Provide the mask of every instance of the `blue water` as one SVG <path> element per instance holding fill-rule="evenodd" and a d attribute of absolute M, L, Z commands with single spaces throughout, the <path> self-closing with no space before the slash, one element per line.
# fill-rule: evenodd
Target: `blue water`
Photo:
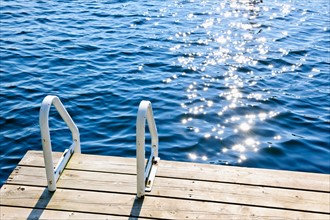
<path fill-rule="evenodd" d="M 1 186 L 19 161 L 28 150 L 41 150 L 40 132 L 38 122 L 39 107 L 44 97 L 49 94 L 59 96 L 80 129 L 83 153 L 135 157 L 135 124 L 137 108 L 141 100 L 148 100 L 152 102 L 160 139 L 160 158 L 169 160 L 324 173 L 330 173 L 330 76 L 330 4 L 328 0 L 309 1 L 281 0 L 258 2 L 247 1 L 183 0 L 155 1 L 140 0 L 134 1 L 51 1 L 1 0 L 0 6 L 1 92 L 0 121 Z M 50 123 L 54 151 L 62 151 L 71 144 L 70 133 L 53 108 Z"/>

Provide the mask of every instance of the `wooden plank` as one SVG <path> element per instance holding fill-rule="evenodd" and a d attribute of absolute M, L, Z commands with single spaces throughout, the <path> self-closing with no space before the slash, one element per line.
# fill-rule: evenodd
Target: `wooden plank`
<path fill-rule="evenodd" d="M 43 151 L 39 151 L 29 150 L 24 156 L 18 164 L 18 165 L 37 166 L 44 167 Z M 52 154 L 53 156 L 54 168 L 56 165 L 59 161 L 63 153 L 64 152 L 53 152 Z"/>
<path fill-rule="evenodd" d="M 272 187 L 299 189 L 324 192 L 330 192 L 330 175 L 322 174 L 300 172 L 282 171 L 252 168 L 234 167 L 218 165 L 201 164 L 180 162 L 167 161 L 161 160 L 157 175 L 159 177 L 166 177 L 188 179 L 211 181 L 252 185 Z M 74 154 L 66 168 L 68 169 L 77 169 L 94 171 L 111 172 L 134 174 L 136 173 L 136 161 L 132 158 L 127 158 L 104 156 L 90 155 L 80 154 L 82 155 Z M 42 152 L 34 151 L 29 151 L 20 163 L 20 165 L 43 166 Z M 56 157 L 61 154 L 55 153 Z"/>
<path fill-rule="evenodd" d="M 263 219 L 328 219 L 329 215 L 304 212 L 273 209 L 227 204 L 163 198 L 147 196 L 142 200 L 137 200 L 134 195 L 99 192 L 84 191 L 61 189 L 57 189 L 56 193 L 49 193 L 45 187 L 40 187 L 22 186 L 5 184 L 1 189 L 0 195 L 2 199 L 0 205 L 11 206 L 37 208 L 42 208 L 54 210 L 58 210 L 93 213 L 119 215 L 126 216 L 137 216 L 153 218 L 178 219 L 246 219 L 250 218 Z"/>
<path fill-rule="evenodd" d="M 127 217 L 119 216 L 107 215 L 97 214 L 83 213 L 67 211 L 62 211 L 46 210 L 29 208 L 11 207 L 4 206 L 0 206 L 0 219 L 7 220 L 16 219 L 74 219 L 78 220 L 83 219 L 89 220 L 94 219 L 105 219 L 112 220 L 110 219 L 117 220 L 125 219 L 127 220 Z"/>
<path fill-rule="evenodd" d="M 218 202 L 279 208 L 286 209 L 326 213 L 330 213 L 330 194 L 326 193 L 307 191 L 303 191 L 269 187 L 261 187 L 246 185 L 232 184 L 217 182 L 209 182 L 193 180 L 176 179 L 157 177 L 154 184 L 153 190 L 147 195 L 175 198 Z M 132 175 L 72 170 L 65 170 L 58 181 L 57 188 L 92 190 L 111 192 L 128 193 L 134 195 L 136 192 L 136 176 Z M 42 186 L 46 186 L 45 172 L 44 168 L 34 167 L 26 167 L 17 167 L 8 179 L 8 183 L 16 184 Z"/>

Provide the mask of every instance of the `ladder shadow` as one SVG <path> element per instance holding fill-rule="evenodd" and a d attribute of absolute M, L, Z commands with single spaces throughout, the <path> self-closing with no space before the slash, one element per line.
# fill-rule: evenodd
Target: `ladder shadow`
<path fill-rule="evenodd" d="M 35 206 L 27 218 L 28 219 L 30 220 L 35 219 L 40 219 L 43 212 L 46 208 L 54 194 L 54 192 L 49 192 L 48 188 L 46 187 L 35 205 Z"/>
<path fill-rule="evenodd" d="M 140 213 L 143 205 L 144 199 L 144 197 L 140 198 L 136 197 L 135 198 L 130 214 L 130 217 L 127 219 L 131 220 L 135 220 L 139 218 L 140 217 Z"/>

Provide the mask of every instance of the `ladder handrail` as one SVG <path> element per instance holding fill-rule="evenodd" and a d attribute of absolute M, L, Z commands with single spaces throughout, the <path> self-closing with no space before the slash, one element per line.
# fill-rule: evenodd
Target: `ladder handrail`
<path fill-rule="evenodd" d="M 39 121 L 41 133 L 41 138 L 45 164 L 48 190 L 51 191 L 56 191 L 56 183 L 70 158 L 73 153 L 81 153 L 80 144 L 80 136 L 79 131 L 69 114 L 58 97 L 49 95 L 44 98 L 41 106 L 39 116 Z M 138 111 L 136 125 L 136 137 L 137 169 L 137 197 L 140 198 L 144 196 L 146 191 L 151 191 L 151 190 L 158 167 L 158 163 L 160 159 L 158 156 L 158 136 L 156 124 L 153 115 L 152 107 L 150 101 L 141 101 Z M 54 164 L 52 154 L 52 150 L 49 126 L 49 113 L 51 105 L 54 105 L 56 109 L 72 133 L 72 143 L 70 147 L 65 150 L 60 160 L 54 170 Z M 151 153 L 147 164 L 145 164 L 145 129 L 146 121 L 147 121 L 149 130 L 151 137 Z"/>
<path fill-rule="evenodd" d="M 39 116 L 39 121 L 41 133 L 41 138 L 45 164 L 47 180 L 48 190 L 51 191 L 56 191 L 56 183 L 63 170 L 67 163 L 73 153 L 81 153 L 80 144 L 80 136 L 79 131 L 77 127 L 69 114 L 60 100 L 57 96 L 48 95 L 44 99 L 41 105 Z M 54 170 L 54 165 L 53 161 L 51 141 L 49 127 L 49 114 L 50 108 L 52 103 L 66 124 L 69 128 L 72 134 L 72 144 L 69 148 L 65 150 L 60 160 Z"/>
<path fill-rule="evenodd" d="M 152 107 L 150 101 L 141 101 L 139 107 L 137 116 L 136 127 L 136 143 L 137 165 L 137 197 L 139 198 L 144 196 L 146 191 L 150 191 L 152 186 L 153 180 L 155 176 L 159 159 L 158 154 L 158 136 L 157 129 L 153 115 Z M 145 125 L 147 119 L 149 131 L 151 136 L 151 153 L 145 169 Z"/>

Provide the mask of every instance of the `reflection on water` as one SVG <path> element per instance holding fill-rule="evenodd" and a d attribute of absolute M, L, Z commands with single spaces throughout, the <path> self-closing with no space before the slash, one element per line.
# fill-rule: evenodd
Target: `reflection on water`
<path fill-rule="evenodd" d="M 127 1 L 116 0 L 78 1 L 18 1 L 2 0 L 0 6 L 1 25 L 0 38 L 0 76 L 1 80 L 0 141 L 0 185 L 9 175 L 27 150 L 41 150 L 38 114 L 41 101 L 48 94 L 59 95 L 81 131 L 82 153 L 135 157 L 135 132 L 136 108 L 141 100 L 148 100 L 152 102 L 159 133 L 161 158 L 165 160 L 187 161 L 315 172 L 329 173 L 330 126 L 329 55 L 329 26 L 330 6 L 328 0 L 303 1 L 287 0 L 264 1 L 242 0 L 184 0 L 150 1 L 145 0 Z M 70 143 L 70 133 L 66 133 L 64 121 L 54 117 L 53 151 L 63 151 L 66 143 Z"/>
<path fill-rule="evenodd" d="M 214 139 L 212 146 L 216 143 L 218 150 L 217 156 L 223 159 L 224 163 L 240 163 L 248 159 L 249 155 L 258 151 L 261 144 L 271 147 L 275 143 L 281 140 L 281 131 L 273 133 L 271 137 L 265 137 L 257 130 L 266 125 L 265 121 L 275 120 L 282 110 L 281 107 L 271 108 L 265 106 L 267 102 L 271 102 L 276 95 L 274 91 L 282 89 L 269 85 L 265 85 L 265 79 L 270 81 L 279 76 L 289 73 L 293 73 L 303 65 L 307 58 L 307 54 L 302 57 L 293 59 L 295 63 L 285 61 L 291 50 L 298 50 L 297 46 L 276 44 L 276 42 L 286 38 L 293 33 L 283 29 L 278 33 L 279 28 L 271 22 L 277 19 L 285 20 L 290 14 L 292 10 L 296 10 L 292 4 L 276 2 L 273 7 L 267 6 L 258 1 L 228 1 L 216 3 L 209 1 L 198 2 L 191 0 L 190 3 L 200 4 L 204 11 L 200 13 L 189 13 L 185 16 L 178 18 L 177 22 L 194 22 L 195 26 L 179 32 L 168 38 L 177 43 L 169 49 L 178 54 L 177 64 L 187 69 L 189 73 L 184 72 L 180 75 L 175 75 L 164 80 L 166 84 L 188 79 L 191 83 L 186 88 L 186 100 L 182 101 L 181 106 L 185 111 L 185 115 L 180 122 L 191 131 L 191 135 L 202 137 L 206 139 Z M 188 157 L 192 160 L 207 160 L 208 149 L 204 149 L 205 153 L 201 150 L 197 153 L 188 153 Z M 173 4 L 169 6 L 169 11 L 186 6 Z M 307 77 L 313 77 L 313 73 L 320 73 L 315 67 Z M 296 25 L 306 20 L 303 16 Z M 284 62 L 269 61 L 275 58 Z M 304 15 L 307 11 L 302 11 L 300 15 Z M 186 75 L 192 75 L 191 79 Z M 263 142 L 259 141 L 262 136 Z M 177 16 L 178 12 L 172 15 Z M 230 141 L 231 137 L 235 141 Z"/>

